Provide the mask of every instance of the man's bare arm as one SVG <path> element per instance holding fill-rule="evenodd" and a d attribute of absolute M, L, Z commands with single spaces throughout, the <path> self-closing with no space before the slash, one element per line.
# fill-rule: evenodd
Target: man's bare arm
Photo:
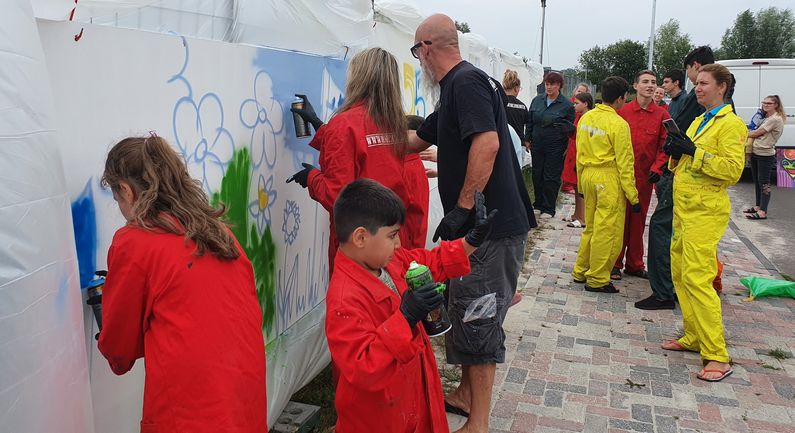
<path fill-rule="evenodd" d="M 457 204 L 460 208 L 471 209 L 474 205 L 474 195 L 475 191 L 483 191 L 491 175 L 493 168 L 495 159 L 499 149 L 499 138 L 496 131 L 489 131 L 473 135 L 473 137 L 468 156 L 468 162 L 467 171 L 463 187 L 460 192 Z"/>
<path fill-rule="evenodd" d="M 414 130 L 408 130 L 408 140 L 407 153 L 418 153 L 428 148 L 431 144 L 418 136 Z"/>

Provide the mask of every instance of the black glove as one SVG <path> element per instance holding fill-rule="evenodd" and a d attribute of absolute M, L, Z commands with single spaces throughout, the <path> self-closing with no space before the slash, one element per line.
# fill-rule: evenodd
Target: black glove
<path fill-rule="evenodd" d="M 498 212 L 498 209 L 493 209 L 487 216 L 487 210 L 485 204 L 485 196 L 480 192 L 476 190 L 474 202 L 475 201 L 474 209 L 475 211 L 475 226 L 466 234 L 465 239 L 470 245 L 477 248 L 486 240 L 491 231 L 493 220 Z"/>
<path fill-rule="evenodd" d="M 432 282 L 422 286 L 415 290 L 404 293 L 400 307 L 400 311 L 406 319 L 410 327 L 412 328 L 432 311 L 440 307 L 444 301 L 444 295 L 437 292 L 438 283 Z"/>
<path fill-rule="evenodd" d="M 649 173 L 648 179 L 650 183 L 654 184 L 658 182 L 661 178 L 660 174 L 657 173 L 652 171 L 652 172 Z"/>
<path fill-rule="evenodd" d="M 436 242 L 440 238 L 443 240 L 450 240 L 455 239 L 458 237 L 457 233 L 464 225 L 469 217 L 471 210 L 456 206 L 455 208 L 444 216 L 440 222 L 433 236 L 433 242 Z"/>
<path fill-rule="evenodd" d="M 302 99 L 304 104 L 302 109 L 298 109 L 291 107 L 290 111 L 298 115 L 313 126 L 316 132 L 324 124 L 317 115 L 313 107 L 306 96 L 301 94 L 295 94 L 295 96 Z"/>
<path fill-rule="evenodd" d="M 686 136 L 682 137 L 675 136 L 671 138 L 670 148 L 671 147 L 672 156 L 678 154 L 681 159 L 681 155 L 687 155 L 694 156 L 696 150 L 696 146 L 690 138 Z"/>
<path fill-rule="evenodd" d="M 316 170 L 317 168 L 310 164 L 306 163 L 301 163 L 304 169 L 294 174 L 294 175 L 287 179 L 286 184 L 292 181 L 296 182 L 304 188 L 306 188 L 308 183 L 308 178 L 309 174 L 312 170 Z"/>
<path fill-rule="evenodd" d="M 638 204 L 633 204 L 631 208 L 631 212 L 634 213 L 641 213 L 641 206 L 638 202 Z"/>

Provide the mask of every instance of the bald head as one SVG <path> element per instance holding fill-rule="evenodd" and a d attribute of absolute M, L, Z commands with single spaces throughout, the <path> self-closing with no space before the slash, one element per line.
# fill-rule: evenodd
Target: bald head
<path fill-rule="evenodd" d="M 419 26 L 415 33 L 415 40 L 420 41 L 425 40 L 429 40 L 433 41 L 434 48 L 440 49 L 444 48 L 453 47 L 458 50 L 458 35 L 455 23 L 450 17 L 443 14 L 434 14 L 425 19 Z"/>

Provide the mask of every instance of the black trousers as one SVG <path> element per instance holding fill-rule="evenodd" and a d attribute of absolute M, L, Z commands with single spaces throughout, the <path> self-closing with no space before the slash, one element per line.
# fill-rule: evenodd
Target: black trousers
<path fill-rule="evenodd" d="M 533 207 L 543 213 L 546 213 L 554 216 L 557 198 L 561 185 L 561 179 L 567 146 L 567 142 L 557 143 L 545 143 L 533 143 L 533 147 L 531 151 L 532 163 L 532 177 L 535 201 L 534 199 Z"/>
<path fill-rule="evenodd" d="M 766 213 L 770 199 L 772 187 L 770 181 L 772 173 L 776 165 L 776 156 L 760 156 L 753 154 L 751 156 L 751 169 L 752 175 L 755 185 L 755 205 L 761 207 L 759 208 Z"/>
<path fill-rule="evenodd" d="M 670 261 L 670 252 L 673 227 L 673 175 L 667 171 L 657 183 L 655 187 L 658 201 L 657 206 L 651 217 L 649 224 L 648 254 L 647 263 L 649 282 L 654 295 L 658 300 L 674 300 L 674 289 Z"/>

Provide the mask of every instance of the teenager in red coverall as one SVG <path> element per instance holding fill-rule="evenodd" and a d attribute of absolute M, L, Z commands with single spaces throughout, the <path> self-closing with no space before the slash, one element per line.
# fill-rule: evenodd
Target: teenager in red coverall
<path fill-rule="evenodd" d="M 106 357 L 114 373 L 121 375 L 130 370 L 138 358 L 145 358 L 145 381 L 141 433 L 261 433 L 267 430 L 266 367 L 261 311 L 256 293 L 252 266 L 230 231 L 219 219 L 223 211 L 209 206 L 206 195 L 190 177 L 182 160 L 162 138 L 127 137 L 109 151 L 102 182 L 110 187 L 127 224 L 116 232 L 108 253 L 108 275 L 103 291 L 103 322 L 98 344 L 99 351 Z"/>
<path fill-rule="evenodd" d="M 662 150 L 667 134 L 662 122 L 670 117 L 668 111 L 654 102 L 653 95 L 657 88 L 656 77 L 652 71 L 644 70 L 636 75 L 633 86 L 636 91 L 636 98 L 622 107 L 617 113 L 630 125 L 634 162 L 635 182 L 640 202 L 641 213 L 626 212 L 623 245 L 611 273 L 611 279 L 621 279 L 621 268 L 626 274 L 648 279 L 643 259 L 645 249 L 643 240 L 646 224 L 646 218 L 650 205 L 653 186 L 662 176 L 662 167 L 667 164 L 668 156 Z M 626 254 L 626 263 L 623 262 Z"/>
<path fill-rule="evenodd" d="M 432 345 L 421 322 L 429 313 L 443 304 L 443 295 L 437 292 L 437 283 L 431 283 L 408 292 L 405 274 L 412 260 L 425 265 L 430 269 L 435 282 L 462 276 L 470 272 L 468 256 L 487 239 L 495 210 L 487 217 L 483 194 L 476 193 L 474 226 L 463 239 L 442 242 L 441 246 L 431 250 L 401 248 L 398 235 L 405 213 L 400 199 L 391 191 L 369 179 L 360 179 L 351 183 L 340 193 L 334 209 L 338 217 L 335 221 L 336 232 L 341 241 L 326 299 L 327 314 L 325 327 L 331 356 L 340 373 L 335 396 L 337 415 L 336 431 L 343 433 L 449 433 L 441 385 Z"/>
<path fill-rule="evenodd" d="M 408 248 L 424 247 L 425 243 L 423 228 L 427 231 L 427 214 L 416 203 L 410 190 L 413 186 L 407 180 L 408 175 L 405 162 L 407 129 L 405 117 L 402 110 L 401 85 L 397 62 L 393 56 L 381 48 L 370 48 L 355 55 L 349 64 L 345 103 L 325 126 L 305 99 L 304 109 L 291 109 L 315 126 L 317 133 L 310 145 L 320 151 L 320 170 L 304 162 L 304 168 L 291 178 L 309 190 L 310 196 L 324 207 L 330 214 L 329 269 L 333 269 L 333 262 L 338 245 L 334 230 L 333 204 L 342 188 L 355 179 L 363 177 L 373 179 L 394 191 L 400 198 L 407 209 L 406 226 L 400 236 L 403 245 Z"/>

